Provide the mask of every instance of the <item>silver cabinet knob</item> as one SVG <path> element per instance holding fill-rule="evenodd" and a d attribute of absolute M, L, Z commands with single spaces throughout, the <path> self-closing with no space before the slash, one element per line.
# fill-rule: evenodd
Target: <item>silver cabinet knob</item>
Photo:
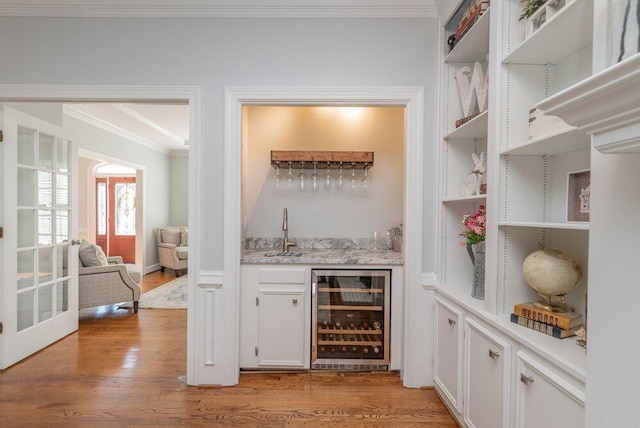
<path fill-rule="evenodd" d="M 521 373 L 520 380 L 523 384 L 527 386 L 534 382 L 534 381 L 533 377 L 525 375 L 524 373 Z"/>
<path fill-rule="evenodd" d="M 294 299 L 296 298 L 292 299 L 292 303 L 295 304 L 299 303 L 298 302 L 298 299 Z"/>
<path fill-rule="evenodd" d="M 448 318 L 448 321 L 449 325 L 453 326 L 454 325 L 458 322 L 454 319 Z"/>
<path fill-rule="evenodd" d="M 490 358 L 495 360 L 496 359 L 500 356 L 499 352 L 494 352 L 496 351 L 489 350 L 489 352 L 488 353 Z"/>

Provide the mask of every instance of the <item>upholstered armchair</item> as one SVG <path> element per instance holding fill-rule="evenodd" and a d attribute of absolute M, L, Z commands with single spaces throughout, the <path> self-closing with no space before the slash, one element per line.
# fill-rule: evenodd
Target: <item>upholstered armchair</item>
<path fill-rule="evenodd" d="M 174 270 L 177 277 L 187 273 L 188 261 L 188 229 L 185 227 L 166 227 L 157 229 L 157 236 L 158 248 L 161 271 L 167 268 Z"/>
<path fill-rule="evenodd" d="M 79 303 L 79 309 L 125 302 L 133 302 L 134 313 L 138 313 L 138 304 L 141 292 L 138 284 L 143 277 L 140 271 L 134 264 L 124 264 L 121 256 L 106 257 L 100 247 L 83 240 L 80 247 L 79 254 L 80 258 L 78 271 Z"/>

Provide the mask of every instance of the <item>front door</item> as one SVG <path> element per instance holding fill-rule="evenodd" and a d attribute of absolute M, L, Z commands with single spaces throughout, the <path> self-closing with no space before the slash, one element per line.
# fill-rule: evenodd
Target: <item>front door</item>
<path fill-rule="evenodd" d="M 57 126 L 7 108 L 0 107 L 0 128 L 3 132 L 3 140 L 0 144 L 0 164 L 2 180 L 0 187 L 0 226 L 4 229 L 0 242 L 0 270 L 2 301 L 0 313 L 4 333 L 0 335 L 0 370 L 10 366 L 78 329 L 78 254 L 75 236 L 77 231 L 77 180 L 74 176 L 77 169 L 77 146 L 68 132 Z"/>
<path fill-rule="evenodd" d="M 136 215 L 135 201 L 136 197 L 136 188 L 135 177 L 109 177 L 107 178 L 96 178 L 96 244 L 101 246 L 108 256 L 122 256 L 124 263 L 135 263 Z"/>

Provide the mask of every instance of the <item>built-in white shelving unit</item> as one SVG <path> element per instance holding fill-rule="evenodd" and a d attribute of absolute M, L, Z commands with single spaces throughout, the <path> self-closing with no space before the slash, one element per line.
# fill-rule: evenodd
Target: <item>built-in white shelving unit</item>
<path fill-rule="evenodd" d="M 459 63 L 479 61 L 485 61 L 489 50 L 489 18 L 490 14 L 486 11 L 463 38 L 459 42 L 449 54 L 444 59 L 444 63 Z"/>
<path fill-rule="evenodd" d="M 582 266 L 583 278 L 578 287 L 565 298 L 577 312 L 585 314 L 588 285 L 589 222 L 572 221 L 569 211 L 570 190 L 569 175 L 589 171 L 591 163 L 591 138 L 574 126 L 531 132 L 529 122 L 530 110 L 547 99 L 592 75 L 593 0 L 568 0 L 532 34 L 527 35 L 519 0 L 492 0 L 490 7 L 452 51 L 443 56 L 442 89 L 442 140 L 440 146 L 440 209 L 439 264 L 437 293 L 459 307 L 464 316 L 480 319 L 510 341 L 515 347 L 535 354 L 554 369 L 565 374 L 583 390 L 586 377 L 586 352 L 576 344 L 575 337 L 561 340 L 518 326 L 509 320 L 515 304 L 538 300 L 538 296 L 522 277 L 522 263 L 542 243 L 546 248 L 562 250 Z M 482 203 L 487 209 L 485 301 L 472 299 L 472 266 L 467 250 L 459 244 L 460 223 L 465 214 L 475 212 Z M 457 129 L 454 122 L 463 116 L 455 75 L 457 69 L 487 60 L 484 65 L 489 74 L 489 109 Z M 487 156 L 487 194 L 463 198 L 460 192 L 463 181 L 473 168 L 471 154 L 482 152 Z M 444 41 L 455 31 L 456 23 L 445 23 Z M 471 0 L 460 0 L 460 7 L 464 9 Z M 435 336 L 446 332 L 441 325 Z"/>

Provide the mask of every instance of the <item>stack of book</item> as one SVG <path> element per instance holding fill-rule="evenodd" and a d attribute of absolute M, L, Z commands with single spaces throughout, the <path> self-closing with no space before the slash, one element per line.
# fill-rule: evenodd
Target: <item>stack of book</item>
<path fill-rule="evenodd" d="M 462 15 L 457 29 L 455 34 L 454 47 L 461 39 L 470 29 L 489 6 L 489 0 L 472 0 L 465 11 Z"/>
<path fill-rule="evenodd" d="M 533 302 L 518 304 L 514 306 L 514 311 L 511 315 L 511 322 L 560 339 L 572 336 L 583 326 L 583 315 L 572 311 L 562 312 L 554 312 L 536 307 Z"/>

